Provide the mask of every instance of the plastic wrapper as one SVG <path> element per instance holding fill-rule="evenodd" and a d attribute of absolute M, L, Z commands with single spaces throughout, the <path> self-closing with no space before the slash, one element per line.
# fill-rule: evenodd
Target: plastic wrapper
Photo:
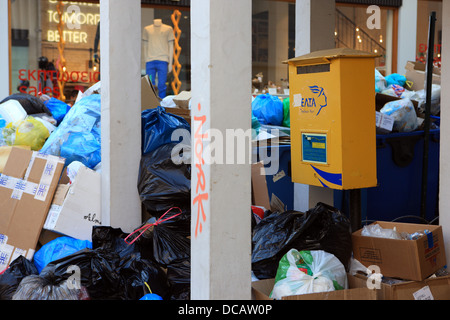
<path fill-rule="evenodd" d="M 92 170 L 101 160 L 101 96 L 98 94 L 93 94 L 83 98 L 79 101 L 71 108 L 55 131 L 50 136 L 42 148 L 41 152 L 45 154 L 66 157 L 66 165 L 68 165 L 73 161 L 79 161 Z"/>
<path fill-rule="evenodd" d="M 39 273 L 43 270 L 45 266 L 54 261 L 63 258 L 83 249 L 88 248 L 92 248 L 92 244 L 90 241 L 80 240 L 69 237 L 63 236 L 64 237 L 59 237 L 49 242 L 44 245 L 34 254 L 33 259 L 35 265 Z"/>
<path fill-rule="evenodd" d="M 4 141 L 10 146 L 28 146 L 34 151 L 39 151 L 43 146 L 45 142 L 50 135 L 50 132 L 46 126 L 40 121 L 31 116 L 29 116 L 24 119 L 25 120 L 14 122 L 9 123 L 2 131 Z"/>
<path fill-rule="evenodd" d="M 142 155 L 146 155 L 151 153 L 163 145 L 176 143 L 180 142 L 181 138 L 177 136 L 173 137 L 172 136 L 175 130 L 186 130 L 184 138 L 190 138 L 190 126 L 188 122 L 179 116 L 172 114 L 166 112 L 165 108 L 159 106 L 154 109 L 143 110 L 141 118 L 142 126 L 141 130 L 142 132 Z M 190 142 L 186 140 L 186 144 L 190 144 Z"/>
<path fill-rule="evenodd" d="M 12 100 L 10 99 L 15 100 L 19 102 L 25 110 L 28 115 L 31 115 L 41 113 L 45 113 L 48 115 L 53 115 L 50 111 L 41 99 L 32 95 L 23 93 L 16 93 L 9 96 L 0 102 L 0 104 L 7 101 Z"/>
<path fill-rule="evenodd" d="M 164 212 L 173 207 L 190 207 L 191 173 L 191 169 L 190 160 L 183 163 L 177 164 L 172 160 L 172 153 L 176 144 L 165 144 L 148 154 L 141 157 L 138 181 L 138 191 L 142 202 L 148 212 Z M 185 150 L 190 150 L 190 146 L 187 146 Z"/>
<path fill-rule="evenodd" d="M 413 104 L 410 99 L 400 99 L 402 100 L 397 100 L 386 103 L 380 111 L 381 113 L 386 114 L 393 117 L 394 121 L 393 130 L 400 132 L 412 132 L 418 128 L 418 121 L 416 112 Z"/>
<path fill-rule="evenodd" d="M 311 250 L 322 250 L 332 254 L 338 258 L 347 270 L 348 269 L 352 253 L 351 227 L 349 219 L 345 216 L 337 209 L 322 203 L 318 203 L 315 207 L 304 213 L 292 211 L 282 212 L 275 212 L 267 216 L 258 224 L 254 227 L 252 241 L 252 270 L 258 279 L 266 279 L 275 277 L 280 259 L 291 249 L 297 249 L 298 251 Z"/>
<path fill-rule="evenodd" d="M 346 289 L 348 288 L 346 271 L 342 263 L 333 255 L 324 251 L 299 251 L 293 248 L 280 260 L 271 297 L 278 300 L 285 296 L 306 294 L 332 291 Z"/>
<path fill-rule="evenodd" d="M 264 94 L 256 96 L 252 103 L 252 113 L 258 120 L 262 124 L 269 125 L 282 126 L 284 118 L 284 110 L 283 103 L 278 97 L 267 94 Z"/>
<path fill-rule="evenodd" d="M 23 256 L 19 256 L 10 264 L 9 268 L 4 271 L 0 276 L 0 300 L 11 300 L 18 287 L 20 283 L 25 277 L 33 275 L 38 275 L 38 271 L 33 262 L 30 261 Z"/>

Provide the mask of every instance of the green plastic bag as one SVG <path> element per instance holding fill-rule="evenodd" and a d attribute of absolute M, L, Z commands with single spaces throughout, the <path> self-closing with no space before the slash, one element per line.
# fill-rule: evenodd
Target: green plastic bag
<path fill-rule="evenodd" d="M 279 265 L 275 279 L 275 284 L 271 294 L 271 298 L 278 300 L 285 296 L 306 294 L 339 290 L 348 288 L 347 275 L 344 265 L 333 255 L 322 250 L 306 251 L 300 251 L 292 249 L 280 259 Z"/>
<path fill-rule="evenodd" d="M 282 126 L 285 127 L 289 127 L 290 129 L 290 98 L 288 97 L 283 100 L 283 106 L 284 116 Z"/>

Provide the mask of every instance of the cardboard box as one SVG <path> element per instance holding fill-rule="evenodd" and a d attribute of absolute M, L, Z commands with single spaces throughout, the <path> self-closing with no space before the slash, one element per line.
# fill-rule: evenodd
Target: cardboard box
<path fill-rule="evenodd" d="M 282 300 L 378 300 L 377 293 L 375 290 L 371 290 L 366 287 L 352 288 L 350 287 L 349 289 L 326 292 L 299 295 L 287 296 L 283 297 Z M 273 300 L 270 295 L 275 283 L 275 279 L 266 279 L 252 282 L 252 300 Z"/>
<path fill-rule="evenodd" d="M 352 234 L 353 250 L 353 256 L 366 267 L 375 266 L 379 267 L 383 276 L 397 278 L 407 280 L 422 281 L 444 266 L 446 262 L 445 252 L 442 229 L 442 226 L 389 222 L 378 221 L 373 224 L 379 224 L 381 228 L 392 229 L 395 227 L 398 232 L 406 232 L 411 234 L 415 232 L 422 231 L 426 229 L 430 231 L 429 236 L 423 236 L 416 240 L 401 240 L 361 236 L 362 228 Z"/>
<path fill-rule="evenodd" d="M 31 260 L 34 254 L 36 247 L 62 171 L 64 166 L 65 160 L 59 157 L 44 155 L 29 150 L 12 147 L 0 178 L 0 272 L 7 268 L 9 264 L 21 255 Z"/>
<path fill-rule="evenodd" d="M 141 107 L 142 111 L 148 109 L 155 108 L 159 106 L 162 99 L 160 98 L 156 92 L 156 90 L 153 85 L 148 76 L 148 75 L 141 77 Z"/>
<path fill-rule="evenodd" d="M 44 229 L 49 230 L 69 236 L 76 239 L 92 241 L 92 228 L 97 225 L 101 225 L 101 174 L 84 166 L 80 166 L 75 179 L 72 184 L 68 183 L 66 173 L 64 173 L 60 184 L 59 184 L 46 220 L 44 225 Z"/>
<path fill-rule="evenodd" d="M 426 76 L 426 65 L 420 62 L 416 62 L 408 61 L 405 67 L 406 71 L 405 76 L 407 80 L 412 82 L 412 86 L 407 88 L 408 90 L 417 91 L 424 89 Z M 440 85 L 441 83 L 441 76 L 439 68 L 433 68 L 433 74 L 432 83 Z"/>
<path fill-rule="evenodd" d="M 431 277 L 422 281 L 404 281 L 391 284 L 383 282 L 379 283 L 379 289 L 376 290 L 378 294 L 379 300 L 450 300 L 450 276 L 444 276 L 442 277 Z M 367 287 L 367 283 L 368 279 L 366 275 L 360 274 L 357 274 L 348 278 L 350 283 L 350 278 L 354 287 L 359 287 L 363 288 Z"/>
<path fill-rule="evenodd" d="M 267 184 L 266 177 L 264 174 L 265 171 L 263 162 L 259 162 L 251 165 L 251 170 L 252 192 L 252 205 L 263 207 L 267 210 L 271 209 L 271 205 L 269 197 L 268 189 Z"/>

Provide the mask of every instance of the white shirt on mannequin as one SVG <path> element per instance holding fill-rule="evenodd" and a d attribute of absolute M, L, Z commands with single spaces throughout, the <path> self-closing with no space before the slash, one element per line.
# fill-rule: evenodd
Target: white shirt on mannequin
<path fill-rule="evenodd" d="M 163 24 L 161 19 L 155 19 L 153 24 L 148 26 L 144 28 L 142 40 L 143 40 L 144 52 L 144 56 L 145 62 L 154 61 L 164 61 L 169 63 L 169 73 L 172 68 L 173 57 L 174 35 L 173 29 L 170 25 Z"/>

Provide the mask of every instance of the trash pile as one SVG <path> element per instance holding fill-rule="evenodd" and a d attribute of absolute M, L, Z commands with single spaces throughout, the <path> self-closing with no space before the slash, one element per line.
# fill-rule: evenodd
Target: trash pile
<path fill-rule="evenodd" d="M 407 133 L 419 130 L 423 130 L 423 126 L 425 115 L 426 101 L 425 72 L 422 70 L 424 66 L 418 63 L 409 62 L 406 66 L 407 71 L 405 75 L 395 73 L 384 76 L 375 68 L 375 90 L 377 94 L 377 132 L 383 134 L 393 132 Z M 433 82 L 431 86 L 431 103 L 430 107 L 431 121 L 431 129 L 435 129 L 439 128 L 441 90 L 440 81 L 440 71 L 435 69 L 435 74 L 433 74 Z"/>
<path fill-rule="evenodd" d="M 190 296 L 190 125 L 183 117 L 168 113 L 161 107 L 142 111 L 142 155 L 137 186 L 147 220 L 133 232 L 129 234 L 102 224 L 100 220 L 101 122 L 101 97 L 97 90 L 87 90 L 72 107 L 53 98 L 42 99 L 23 95 L 10 97 L 0 104 L 0 115 L 4 118 L 0 151 L 0 198 L 4 199 L 0 217 L 0 300 L 187 300 Z M 179 141 L 172 139 L 172 133 L 180 128 L 183 134 Z"/>

